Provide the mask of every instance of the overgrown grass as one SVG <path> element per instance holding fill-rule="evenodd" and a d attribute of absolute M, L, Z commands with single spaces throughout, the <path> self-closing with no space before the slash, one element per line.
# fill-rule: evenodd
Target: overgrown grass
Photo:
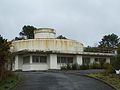
<path fill-rule="evenodd" d="M 114 87 L 118 90 L 120 90 L 120 75 L 112 74 L 107 75 L 104 73 L 96 73 L 94 74 L 89 74 L 88 76 L 96 78 L 101 80 L 109 84 Z"/>
<path fill-rule="evenodd" d="M 0 82 L 0 90 L 7 90 L 15 85 L 21 78 L 21 76 L 14 74 L 9 75 L 1 84 Z"/>

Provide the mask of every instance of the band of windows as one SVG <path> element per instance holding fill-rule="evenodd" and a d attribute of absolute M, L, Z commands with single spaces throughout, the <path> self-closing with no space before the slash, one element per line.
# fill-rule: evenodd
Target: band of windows
<path fill-rule="evenodd" d="M 32 56 L 32 63 L 47 63 L 47 56 Z M 29 64 L 30 62 L 30 56 L 27 56 L 23 57 L 23 64 Z"/>

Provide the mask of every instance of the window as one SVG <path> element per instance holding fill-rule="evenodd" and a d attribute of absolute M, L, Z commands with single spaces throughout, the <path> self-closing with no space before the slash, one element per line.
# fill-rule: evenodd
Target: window
<path fill-rule="evenodd" d="M 89 65 L 90 63 L 90 58 L 86 57 L 84 57 L 83 60 L 83 65 Z"/>
<path fill-rule="evenodd" d="M 33 56 L 32 62 L 35 63 L 39 63 L 39 56 Z"/>
<path fill-rule="evenodd" d="M 95 62 L 98 62 L 99 60 L 99 58 L 95 58 Z"/>
<path fill-rule="evenodd" d="M 47 63 L 47 56 L 33 56 L 32 61 L 34 63 Z"/>
<path fill-rule="evenodd" d="M 71 57 L 66 58 L 68 59 L 68 63 L 73 63 L 73 58 Z"/>
<path fill-rule="evenodd" d="M 45 56 L 40 56 L 40 63 L 47 63 L 47 57 Z"/>
<path fill-rule="evenodd" d="M 62 62 L 60 61 L 60 57 L 57 57 L 57 63 L 58 63 Z"/>
<path fill-rule="evenodd" d="M 67 63 L 65 64 L 69 63 L 73 63 L 73 57 L 57 57 L 57 63 Z"/>
<path fill-rule="evenodd" d="M 66 58 L 65 57 L 61 57 L 61 63 L 66 63 Z"/>
<path fill-rule="evenodd" d="M 24 58 L 23 56 L 23 64 L 27 64 L 30 63 L 30 57 L 29 56 L 25 56 Z"/>

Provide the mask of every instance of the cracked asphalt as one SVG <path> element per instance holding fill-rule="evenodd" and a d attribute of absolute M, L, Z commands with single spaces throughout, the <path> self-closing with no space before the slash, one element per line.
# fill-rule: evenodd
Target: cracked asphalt
<path fill-rule="evenodd" d="M 111 87 L 104 83 L 94 79 L 87 77 L 79 75 L 70 74 L 66 73 L 67 74 L 62 73 L 58 73 L 46 72 L 22 72 L 22 73 L 24 76 L 25 77 L 23 81 L 17 86 L 15 90 L 114 90 Z"/>

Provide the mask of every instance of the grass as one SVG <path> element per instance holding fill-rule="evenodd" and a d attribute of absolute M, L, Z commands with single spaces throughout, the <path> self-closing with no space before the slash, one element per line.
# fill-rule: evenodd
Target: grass
<path fill-rule="evenodd" d="M 0 90 L 7 90 L 15 85 L 16 85 L 16 84 L 21 78 L 19 75 L 13 74 L 9 76 L 5 79 L 5 81 L 0 84 Z"/>
<path fill-rule="evenodd" d="M 88 76 L 99 79 L 109 84 L 118 90 L 120 90 L 120 75 L 112 74 L 107 75 L 104 73 L 96 73 L 94 74 L 88 74 Z"/>

